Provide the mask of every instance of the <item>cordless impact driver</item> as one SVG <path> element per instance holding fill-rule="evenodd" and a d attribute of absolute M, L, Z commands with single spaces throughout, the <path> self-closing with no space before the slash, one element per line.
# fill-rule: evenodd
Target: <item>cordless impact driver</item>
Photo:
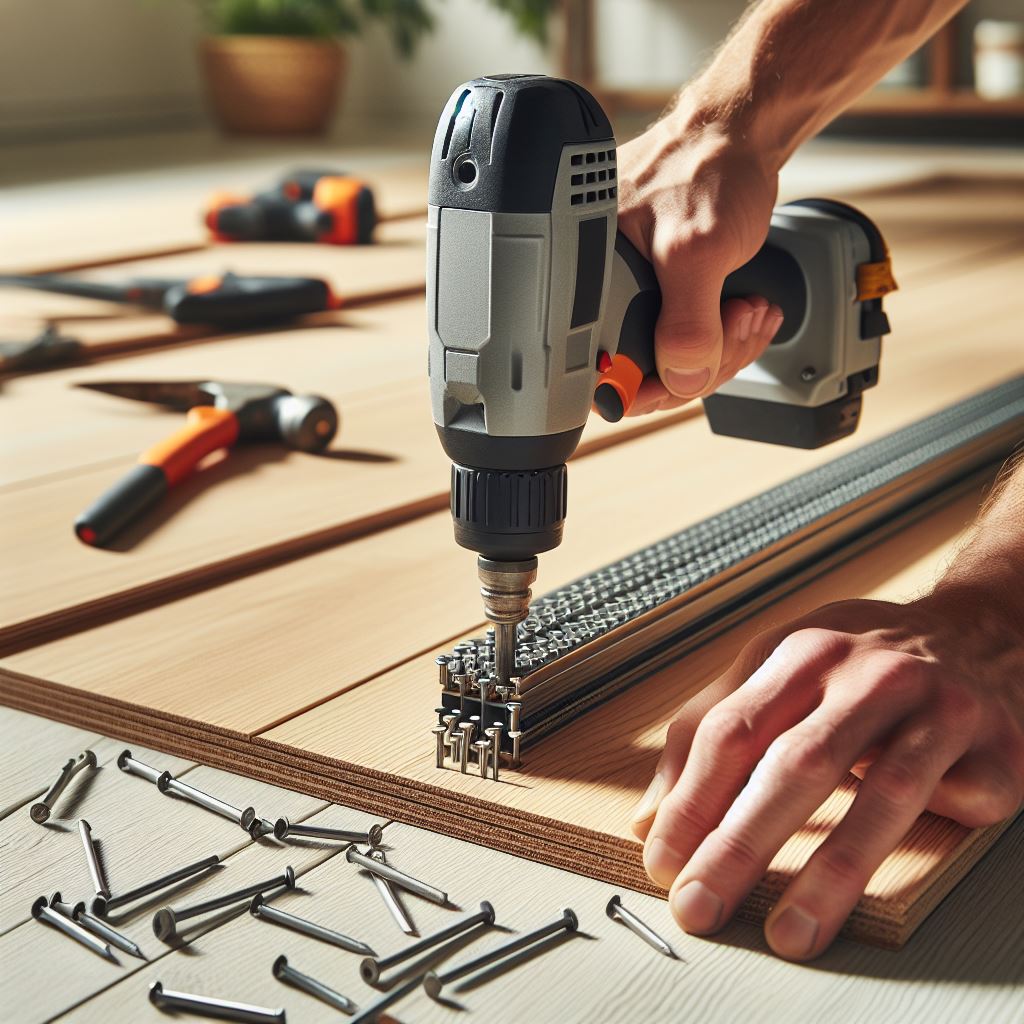
<path fill-rule="evenodd" d="M 494 626 L 496 685 L 507 687 L 515 672 L 516 625 L 527 616 L 538 555 L 560 544 L 567 505 L 566 462 L 575 450 L 592 406 L 608 420 L 627 413 L 644 376 L 655 373 L 654 330 L 662 299 L 652 267 L 616 228 L 618 179 L 615 142 L 609 121 L 594 97 L 573 82 L 536 75 L 494 75 L 467 82 L 454 91 L 440 118 L 431 153 L 427 245 L 429 369 L 433 419 L 443 447 L 452 460 L 451 507 L 457 544 L 476 552 L 485 613 Z M 862 392 L 877 382 L 881 337 L 890 331 L 881 298 L 894 288 L 885 242 L 869 218 L 843 203 L 812 198 L 776 208 L 763 249 L 726 279 L 722 297 L 760 295 L 782 308 L 785 320 L 772 344 L 759 359 L 703 401 L 707 420 L 716 433 L 808 449 L 852 434 L 859 420 Z"/>

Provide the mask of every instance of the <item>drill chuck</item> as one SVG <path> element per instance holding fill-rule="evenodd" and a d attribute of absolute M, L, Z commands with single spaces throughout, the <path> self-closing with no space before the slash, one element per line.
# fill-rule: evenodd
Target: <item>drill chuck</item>
<path fill-rule="evenodd" d="M 456 463 L 452 465 L 451 488 L 451 509 L 457 543 L 490 559 L 502 562 L 516 562 L 557 547 L 561 542 L 567 504 L 567 472 L 564 464 L 533 471 L 506 471 L 468 467 Z"/>

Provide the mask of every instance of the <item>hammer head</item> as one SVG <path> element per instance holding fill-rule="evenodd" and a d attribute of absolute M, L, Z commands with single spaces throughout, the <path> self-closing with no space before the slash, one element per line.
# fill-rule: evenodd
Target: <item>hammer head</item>
<path fill-rule="evenodd" d="M 280 441 L 297 450 L 316 451 L 324 449 L 335 437 L 339 422 L 337 411 L 331 402 L 322 396 L 296 395 L 285 389 L 271 385 L 218 381 L 117 381 L 78 384 L 81 388 L 185 410 L 198 405 L 208 405 L 233 411 L 239 423 L 239 441 Z"/>

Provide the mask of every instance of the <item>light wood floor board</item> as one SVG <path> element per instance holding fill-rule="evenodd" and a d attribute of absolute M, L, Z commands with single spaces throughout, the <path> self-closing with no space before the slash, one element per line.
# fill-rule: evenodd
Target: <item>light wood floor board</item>
<path fill-rule="evenodd" d="M 641 1020 L 660 1024 L 685 1018 L 712 1024 L 742 1020 L 785 1020 L 794 1024 L 863 1024 L 897 1020 L 911 1024 L 979 1020 L 999 1024 L 1016 1024 L 1022 978 L 1022 921 L 1007 900 L 992 906 L 992 915 L 978 915 L 976 906 L 989 904 L 992 888 L 1012 888 L 1024 849 L 1024 822 L 1017 825 L 899 955 L 840 940 L 811 967 L 783 962 L 769 955 L 758 932 L 741 922 L 729 926 L 716 942 L 680 936 L 661 901 L 628 893 L 624 902 L 673 943 L 682 960 L 662 958 L 604 915 L 603 908 L 616 888 L 400 825 L 389 826 L 386 834 L 397 864 L 452 888 L 452 896 L 468 910 L 484 896 L 494 903 L 499 921 L 521 932 L 571 906 L 579 916 L 581 936 L 561 941 L 478 984 L 457 983 L 446 1004 L 431 1001 L 419 988 L 392 1008 L 393 1018 L 430 1024 L 448 1024 L 472 1014 L 495 1022 Z M 376 994 L 358 978 L 358 960 L 304 937 L 240 917 L 195 939 L 193 956 L 171 955 L 97 994 L 61 1020 L 84 1023 L 126 1019 L 157 1022 L 164 1019 L 145 1002 L 148 982 L 228 996 L 243 993 L 260 1005 L 285 1007 L 290 1019 L 315 1022 L 339 1019 L 332 1010 L 271 978 L 269 966 L 278 955 L 365 1005 Z M 309 870 L 302 883 L 313 897 L 289 893 L 278 900 L 282 908 L 336 922 L 384 953 L 401 947 L 371 888 L 336 858 Z M 456 964 L 511 937 L 492 930 L 448 953 L 446 964 Z M 412 899 L 406 900 L 424 932 L 452 920 L 451 913 Z"/>
<path fill-rule="evenodd" d="M 898 1019 L 914 1024 L 967 1020 L 1014 1024 L 1024 972 L 1024 922 L 1012 900 L 992 901 L 992 892 L 1012 890 L 1024 850 L 1024 821 L 1013 827 L 897 955 L 840 940 L 811 967 L 781 962 L 768 955 L 758 931 L 738 922 L 712 942 L 678 935 L 661 900 L 626 893 L 626 902 L 675 944 L 687 963 L 665 962 L 628 932 L 604 919 L 601 909 L 614 888 L 406 826 L 389 825 L 385 832 L 392 861 L 420 876 L 449 887 L 455 900 L 469 908 L 484 896 L 494 901 L 501 919 L 520 929 L 535 923 L 543 909 L 571 905 L 580 913 L 583 930 L 596 938 L 571 941 L 477 987 L 454 990 L 457 1003 L 500 1024 L 528 1018 L 539 1022 L 627 1017 L 655 1021 L 677 1020 L 680 1012 L 708 1024 L 785 1015 L 787 1021 L 818 1023 L 823 1013 L 839 1024 Z M 90 972 L 81 1003 L 58 1019 L 65 1021 L 147 1020 L 152 1011 L 144 996 L 152 978 L 213 994 L 251 993 L 254 1001 L 285 1006 L 292 1020 L 337 1020 L 330 1009 L 270 979 L 268 964 L 283 951 L 298 968 L 321 977 L 355 997 L 370 992 L 355 975 L 358 959 L 296 934 L 238 916 L 196 934 L 184 950 L 165 953 L 151 941 L 146 918 L 151 905 L 125 926 L 158 961 L 131 974 L 116 975 L 96 957 L 76 963 L 76 974 Z M 305 872 L 300 893 L 281 897 L 281 906 L 367 938 L 383 954 L 404 944 L 366 880 L 335 858 Z M 465 1011 L 435 1004 L 418 992 L 394 1007 L 398 1019 L 439 1023 L 457 1020 Z M 13 976 L 3 992 L 21 1020 L 33 1021 L 33 977 Z M 406 904 L 423 933 L 453 919 L 452 913 L 408 897 Z M 43 719 L 31 719 L 43 754 L 58 761 L 65 751 L 60 738 L 52 738 Z M 495 933 L 449 955 L 451 964 L 504 937 Z M 25 727 L 25 720 L 12 711 L 0 711 L 0 732 Z M 325 823 L 357 817 L 341 807 L 318 814 Z M 203 895 L 224 889 L 234 857 Z M 55 935 L 47 952 L 64 959 L 69 952 Z M 185 890 L 174 899 L 181 904 L 200 897 L 199 890 Z M 28 858 L 6 859 L 20 873 Z M 20 754 L 9 767 L 24 770 Z"/>
<path fill-rule="evenodd" d="M 216 247 L 150 259 L 133 260 L 81 274 L 90 280 L 118 282 L 134 276 L 184 278 L 233 270 L 240 274 L 309 276 L 326 279 L 344 304 L 354 305 L 396 294 L 410 294 L 422 291 L 425 279 L 424 258 L 425 218 L 412 218 L 381 225 L 374 245 L 350 247 L 258 243 Z M 0 337 L 31 337 L 45 322 L 57 325 L 62 333 L 81 340 L 91 355 L 102 356 L 188 340 L 220 336 L 227 332 L 195 325 L 180 327 L 166 316 L 96 300 L 0 287 L 3 311 L 0 317 Z M 325 313 L 309 320 L 324 323 L 339 322 L 340 313 Z"/>
<path fill-rule="evenodd" d="M 146 595 L 167 594 L 277 558 L 349 538 L 359 531 L 394 523 L 446 505 L 447 463 L 432 431 L 423 381 L 410 381 L 405 391 L 391 389 L 364 403 L 347 402 L 341 442 L 347 450 L 400 457 L 397 465 L 353 458 L 330 460 L 274 449 L 250 449 L 186 482 L 165 505 L 167 520 L 156 514 L 126 536 L 119 551 L 100 551 L 82 546 L 68 527 L 76 514 L 122 474 L 123 465 L 105 465 L 65 479 L 45 480 L 30 489 L 0 494 L 0 516 L 10 525 L 13 558 L 0 643 L 6 647 L 43 640 L 50 628 L 69 629 Z M 743 498 L 849 448 L 934 410 L 1024 367 L 1013 283 L 1024 265 L 1020 256 L 997 265 L 962 272 L 955 290 L 938 281 L 893 296 L 892 314 L 899 333 L 887 345 L 882 385 L 867 395 L 864 420 L 857 436 L 817 453 L 794 452 L 709 437 L 703 424 L 694 421 L 684 450 L 689 464 L 707 461 L 712 469 L 756 457 L 758 464 Z M 614 429 L 594 421 L 587 436 L 624 438 L 644 425 L 632 419 Z M 664 533 L 683 525 L 668 507 Z M 971 337 L 971 359 L 965 364 L 963 338 Z M 693 500 L 681 493 L 677 505 L 693 509 Z M 665 465 L 682 464 L 682 456 L 672 455 Z M 962 301 L 962 291 L 970 289 L 972 303 Z M 128 408 L 125 417 L 148 416 Z M 720 470 L 709 488 L 719 487 Z"/>
<path fill-rule="evenodd" d="M 646 785 L 667 718 L 682 699 L 709 683 L 729 661 L 741 638 L 778 617 L 785 619 L 830 600 L 855 594 L 905 594 L 924 585 L 978 502 L 976 493 L 918 525 L 911 535 L 894 538 L 785 600 L 780 605 L 593 712 L 532 750 L 523 775 L 509 774 L 503 786 L 434 769 L 427 748 L 428 688 L 433 686 L 432 654 L 413 661 L 266 733 L 256 743 L 271 745 L 264 755 L 239 756 L 238 747 L 196 725 L 184 731 L 173 723 L 187 721 L 186 705 L 161 705 L 171 746 L 279 782 L 364 806 L 379 806 L 393 816 L 450 830 L 562 866 L 650 891 L 639 861 L 639 849 L 626 830 L 629 810 Z M 932 844 L 927 855 L 883 878 L 852 923 L 851 933 L 898 945 L 942 891 L 938 884 L 946 867 L 965 868 L 996 835 L 976 836 L 966 854 L 961 848 L 968 834 L 952 824 L 923 821 L 920 834 Z M 122 626 L 120 640 L 82 636 L 7 661 L 8 668 L 61 649 L 66 662 L 36 676 L 63 679 L 85 660 L 95 679 L 84 684 L 89 715 L 127 673 L 95 658 L 95 651 L 129 645 L 123 654 L 125 665 L 159 664 L 180 681 L 184 667 L 173 663 L 184 633 L 135 622 L 135 635 L 161 636 L 143 655 L 132 649 L 129 624 Z M 267 663 L 267 653 L 246 642 L 221 644 L 237 661 L 231 675 L 245 681 L 254 706 L 261 686 L 290 692 L 311 674 L 307 640 L 293 631 L 295 620 L 284 604 L 262 621 L 295 661 Z M 776 882 L 805 858 L 822 834 L 812 829 L 793 842 L 776 865 Z M 35 689 L 7 676 L 1 694 L 8 702 Z M 192 653 L 203 665 L 202 609 L 196 609 Z M 603 738 L 601 758 L 580 761 L 578 750 L 591 748 Z M 773 895 L 770 884 L 748 908 L 755 915 Z M 108 722 L 116 731 L 125 711 L 112 703 Z M 62 692 L 62 713 L 67 715 L 75 702 Z M 143 718 L 154 718 L 143 702 L 135 703 Z M 387 719 L 387 741 L 381 742 L 382 714 Z M 284 590 L 274 582 L 269 591 L 282 597 Z M 216 747 L 225 749 L 224 762 L 217 761 Z M 319 789 L 307 776 L 320 775 Z M 175 611 L 172 605 L 151 615 Z"/>
<path fill-rule="evenodd" d="M 242 193 L 264 189 L 290 167 L 302 166 L 279 154 L 269 159 L 191 168 L 187 173 L 162 171 L 102 182 L 81 182 L 42 187 L 48 192 L 47 201 L 24 203 L 24 208 L 5 211 L 5 245 L 0 257 L 1 273 L 33 273 L 65 271 L 209 246 L 209 240 L 201 215 L 211 194 L 226 191 Z M 388 161 L 378 159 L 367 162 L 356 172 L 373 187 L 381 219 L 404 217 L 424 209 L 426 192 L 426 171 L 421 160 Z M 330 166 L 336 159 L 321 155 L 313 159 L 314 166 Z M 338 157 L 341 166 L 351 166 L 345 156 Z M 111 209 L 116 207 L 119 216 L 111 217 Z"/>
<path fill-rule="evenodd" d="M 55 721 L 29 716 L 6 708 L 0 713 L 0 748 L 3 752 L 4 768 L 0 778 L 0 820 L 39 798 L 56 779 L 67 759 L 80 753 L 99 738 L 96 733 L 71 727 Z M 70 800 L 84 780 L 80 775 L 61 799 Z M 58 802 L 57 809 L 65 805 Z"/>
<path fill-rule="evenodd" d="M 5 964 L 0 976 L 0 1005 L 19 1007 L 18 1021 L 46 1021 L 75 1007 L 79 1003 L 122 978 L 130 981 L 142 971 L 152 970 L 155 965 L 118 953 L 119 964 L 107 962 L 52 929 L 31 919 L 0 938 L 0 956 Z M 230 856 L 223 867 L 174 895 L 173 905 L 188 905 L 281 873 L 290 863 L 301 880 L 312 867 L 339 855 L 340 845 L 310 844 L 302 847 L 292 843 L 286 852 L 276 843 L 250 843 Z M 158 965 L 172 950 L 154 938 L 151 928 L 151 916 L 165 901 L 151 901 L 136 913 L 113 919 Z M 245 903 L 197 920 L 195 927 L 182 931 L 189 946 L 210 930 L 247 911 Z M 53 966 L 60 964 L 60 984 L 53 984 Z M 198 860 L 209 852 L 208 845 L 191 857 Z M 136 848 L 146 849 L 139 834 L 135 833 Z M 151 868 L 153 862 L 143 859 L 143 866 Z M 178 954 L 185 961 L 190 957 Z"/>

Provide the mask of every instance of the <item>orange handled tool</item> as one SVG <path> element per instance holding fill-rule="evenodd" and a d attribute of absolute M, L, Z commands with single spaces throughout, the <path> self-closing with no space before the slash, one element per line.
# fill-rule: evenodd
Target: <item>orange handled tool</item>
<path fill-rule="evenodd" d="M 338 414 L 328 399 L 313 395 L 299 396 L 276 386 L 193 381 L 171 382 L 150 381 L 146 382 L 109 382 L 82 384 L 78 387 L 187 410 L 185 426 L 141 455 L 137 465 L 75 520 L 75 531 L 80 540 L 94 546 L 104 546 L 124 528 L 158 502 L 170 489 L 188 476 L 207 455 L 245 441 L 280 441 L 297 450 L 316 451 L 326 448 L 337 432 Z"/>
<path fill-rule="evenodd" d="M 275 188 L 249 196 L 223 193 L 212 196 L 204 214 L 204 222 L 216 240 L 226 242 L 249 241 L 302 241 L 341 245 L 364 244 L 371 242 L 377 219 L 373 191 L 363 182 L 341 171 L 299 170 L 285 177 Z"/>

